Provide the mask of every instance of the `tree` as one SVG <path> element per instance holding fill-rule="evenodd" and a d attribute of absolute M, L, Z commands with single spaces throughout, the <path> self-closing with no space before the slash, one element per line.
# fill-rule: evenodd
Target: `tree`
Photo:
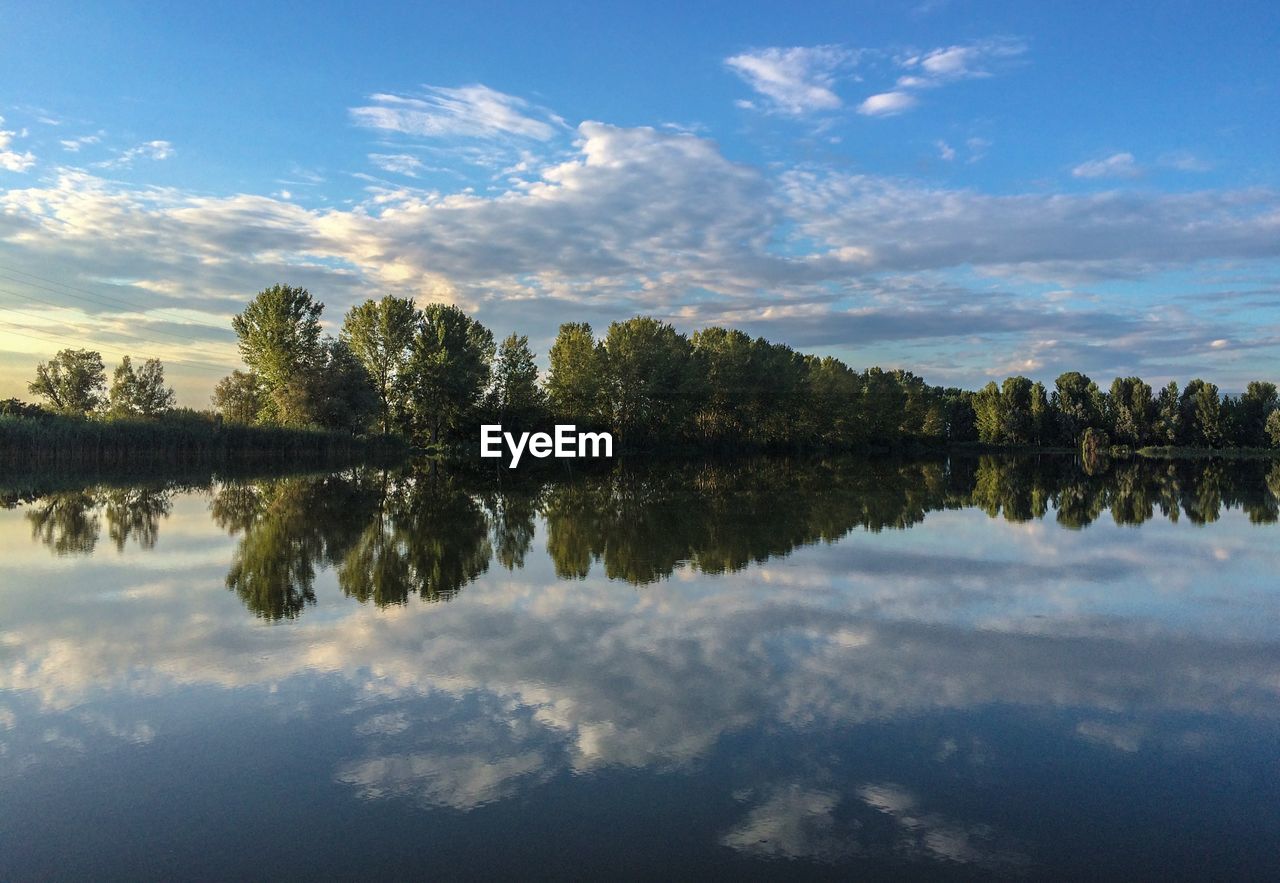
<path fill-rule="evenodd" d="M 428 435 L 432 442 L 440 440 L 444 434 L 456 431 L 475 409 L 489 381 L 495 347 L 492 332 L 453 305 L 433 304 L 424 307 L 404 373 L 404 387 L 412 432 Z"/>
<path fill-rule="evenodd" d="M 688 339 L 669 324 L 647 317 L 637 317 L 626 321 L 611 323 L 604 342 L 605 393 L 611 425 L 623 439 L 640 438 L 671 438 L 688 428 L 705 395 L 705 372 L 700 368 Z"/>
<path fill-rule="evenodd" d="M 601 419 L 603 402 L 603 367 L 604 357 L 602 347 L 595 341 L 591 326 L 586 323 L 566 323 L 561 325 L 556 339 L 549 352 L 550 369 L 547 380 L 546 389 L 551 408 L 558 417 L 580 422 L 597 422 Z"/>
<path fill-rule="evenodd" d="M 534 355 L 530 349 L 527 337 L 512 333 L 499 346 L 494 364 L 492 385 L 489 394 L 489 410 L 496 415 L 500 422 L 521 425 L 537 419 L 545 404 L 545 396 L 538 384 L 538 372 Z"/>
<path fill-rule="evenodd" d="M 229 422 L 248 424 L 256 423 L 263 408 L 264 399 L 259 379 L 255 373 L 236 370 L 218 382 L 212 397 L 213 407 Z"/>
<path fill-rule="evenodd" d="M 1052 416 L 1049 395 L 1045 387 L 1041 382 L 1037 381 L 1033 384 L 1030 395 L 1030 426 L 1031 442 L 1038 446 L 1050 441 L 1053 433 Z"/>
<path fill-rule="evenodd" d="M 1276 447 L 1280 447 L 1280 409 L 1270 411 L 1265 423 L 1265 429 L 1267 438 L 1271 446 Z"/>
<path fill-rule="evenodd" d="M 379 419 L 383 434 L 388 433 L 395 409 L 398 385 L 408 361 L 421 315 L 411 299 L 388 295 L 377 301 L 369 300 L 352 308 L 345 317 L 341 337 L 363 364 L 371 379 L 379 401 Z"/>
<path fill-rule="evenodd" d="M 1101 428 L 1103 421 L 1103 397 L 1097 385 L 1086 375 L 1074 371 L 1065 373 L 1056 378 L 1053 399 L 1053 407 L 1058 414 L 1059 426 L 1063 440 L 1072 445 L 1079 444 L 1084 430 L 1090 426 Z"/>
<path fill-rule="evenodd" d="M 239 351 L 245 363 L 258 377 L 265 393 L 263 412 L 268 420 L 295 425 L 309 423 L 312 416 L 304 411 L 308 400 L 305 390 L 309 377 L 318 366 L 322 354 L 320 319 L 324 304 L 314 301 L 306 289 L 277 284 L 260 292 L 244 311 L 232 319 L 232 325 L 239 338 Z"/>
<path fill-rule="evenodd" d="M 1003 428 L 1002 399 L 1000 389 L 993 380 L 985 386 L 973 396 L 972 401 L 978 440 L 985 444 L 1000 444 L 1003 440 Z"/>
<path fill-rule="evenodd" d="M 354 434 L 368 429 L 371 420 L 379 411 L 380 403 L 375 385 L 364 364 L 344 341 L 330 338 L 322 342 L 321 368 L 314 377 L 310 392 L 311 398 L 308 409 L 316 423 L 324 428 L 345 430 Z"/>
<path fill-rule="evenodd" d="M 1022 445 L 1029 444 L 1033 439 L 1032 416 L 1031 412 L 1033 384 L 1028 378 L 1021 376 L 1006 378 L 1001 393 L 1001 406 L 1000 423 L 1002 440 L 1008 444 Z"/>
<path fill-rule="evenodd" d="M 159 359 L 147 359 L 140 370 L 134 371 L 130 357 L 125 355 L 115 372 L 109 394 L 108 407 L 112 415 L 154 417 L 172 409 L 176 398 L 174 391 L 165 384 L 163 366 Z"/>
<path fill-rule="evenodd" d="M 101 407 L 106 381 L 105 371 L 100 353 L 93 351 L 64 349 L 48 362 L 38 364 L 36 371 L 36 380 L 28 385 L 29 391 L 48 400 L 54 409 L 68 414 L 85 414 Z"/>
<path fill-rule="evenodd" d="M 1155 406 L 1155 422 L 1153 432 L 1158 445 L 1176 445 L 1181 435 L 1181 418 L 1179 389 L 1176 381 L 1170 381 L 1168 385 L 1162 388 L 1156 399 Z"/>
<path fill-rule="evenodd" d="M 1237 407 L 1240 434 L 1239 443 L 1246 446 L 1265 446 L 1268 441 L 1266 429 L 1266 423 L 1271 414 L 1280 406 L 1276 384 L 1268 382 L 1252 381 L 1238 400 Z"/>
<path fill-rule="evenodd" d="M 1217 386 L 1199 379 L 1193 379 L 1184 390 L 1179 405 L 1183 444 L 1200 447 L 1216 447 L 1223 442 L 1223 419 L 1221 402 Z"/>
<path fill-rule="evenodd" d="M 1151 438 L 1156 407 L 1150 386 L 1137 377 L 1126 377 L 1113 380 L 1107 403 L 1112 434 L 1119 443 L 1135 447 L 1143 446 Z"/>

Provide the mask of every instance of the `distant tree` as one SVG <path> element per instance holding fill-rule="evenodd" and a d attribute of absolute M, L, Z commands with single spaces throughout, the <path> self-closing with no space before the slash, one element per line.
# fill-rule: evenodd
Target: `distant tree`
<path fill-rule="evenodd" d="M 675 437 L 689 424 L 691 417 L 700 409 L 705 391 L 705 373 L 699 366 L 689 340 L 670 325 L 647 317 L 637 317 L 626 321 L 611 323 L 604 342 L 606 386 L 605 392 L 611 426 L 625 439 Z"/>
<path fill-rule="evenodd" d="M 322 356 L 320 318 L 324 304 L 314 301 L 306 289 L 277 284 L 260 292 L 244 311 L 232 319 L 232 325 L 239 338 L 239 351 L 245 363 L 258 377 L 265 392 L 263 415 L 270 421 L 298 425 L 310 423 L 312 415 L 305 411 L 309 399 L 306 388 Z"/>
<path fill-rule="evenodd" d="M 255 373 L 236 370 L 218 382 L 212 397 L 213 408 L 229 422 L 248 424 L 256 423 L 263 408 L 264 398 L 260 382 Z"/>
<path fill-rule="evenodd" d="M 604 384 L 603 367 L 604 359 L 603 348 L 595 341 L 591 326 L 586 323 L 566 323 L 561 325 L 556 339 L 549 352 L 550 367 L 546 387 L 549 403 L 554 413 L 561 418 L 579 421 L 594 422 L 600 420 L 602 415 Z"/>
<path fill-rule="evenodd" d="M 1104 401 L 1101 392 L 1095 383 L 1086 375 L 1074 371 L 1061 374 L 1055 382 L 1055 391 L 1053 395 L 1053 406 L 1058 415 L 1059 428 L 1063 441 L 1073 445 L 1078 445 L 1085 428 L 1092 426 L 1100 429 L 1103 424 Z"/>
<path fill-rule="evenodd" d="M 1177 444 L 1181 436 L 1181 416 L 1179 387 L 1175 381 L 1170 381 L 1168 385 L 1162 388 L 1155 401 L 1155 421 L 1153 429 L 1154 438 L 1157 444 L 1167 446 Z"/>
<path fill-rule="evenodd" d="M 407 365 L 421 315 L 412 300 L 388 295 L 377 301 L 369 300 L 352 308 L 345 317 L 341 337 L 363 364 L 371 379 L 379 401 L 379 423 L 384 434 L 388 432 L 394 415 L 398 385 Z"/>
<path fill-rule="evenodd" d="M 1051 410 L 1049 394 L 1042 382 L 1036 381 L 1031 388 L 1029 407 L 1031 442 L 1037 446 L 1051 442 L 1054 428 L 1052 424 L 1053 415 Z"/>
<path fill-rule="evenodd" d="M 498 417 L 499 422 L 521 425 L 537 419 L 545 405 L 545 396 L 538 384 L 538 372 L 534 355 L 530 349 L 527 336 L 513 334 L 503 340 L 498 349 L 493 368 L 492 384 L 488 395 L 488 410 Z"/>
<path fill-rule="evenodd" d="M 1007 444 L 1023 445 L 1031 443 L 1033 437 L 1031 411 L 1033 383 L 1027 377 L 1018 376 L 1007 378 L 1004 382 L 1001 392 L 1000 423 L 1002 441 Z"/>
<path fill-rule="evenodd" d="M 431 304 L 423 309 L 408 361 L 404 370 L 404 386 L 412 431 L 434 442 L 457 429 L 474 412 L 489 382 L 495 347 L 492 332 L 453 305 Z"/>
<path fill-rule="evenodd" d="M 993 380 L 972 396 L 972 403 L 978 440 L 986 444 L 1001 444 L 1004 440 L 1003 432 L 1004 426 L 1001 390 Z"/>
<path fill-rule="evenodd" d="M 108 407 L 111 414 L 119 416 L 133 416 L 154 417 L 173 409 L 176 398 L 174 391 L 165 384 L 163 366 L 159 359 L 148 359 L 139 370 L 134 370 L 130 357 L 125 355 L 115 371 L 109 394 Z"/>
<path fill-rule="evenodd" d="M 1264 446 L 1268 443 L 1266 424 L 1269 417 L 1280 405 L 1276 384 L 1268 382 L 1251 381 L 1237 403 L 1237 418 L 1240 444 L 1246 446 Z"/>
<path fill-rule="evenodd" d="M 1123 377 L 1113 381 L 1107 401 L 1109 422 L 1114 440 L 1122 444 L 1139 447 L 1147 443 L 1152 436 L 1156 407 L 1150 386 L 1137 377 Z"/>
<path fill-rule="evenodd" d="M 36 380 L 27 386 L 30 392 L 46 399 L 55 410 L 70 414 L 85 414 L 102 406 L 106 380 L 105 371 L 100 353 L 93 351 L 64 349 L 48 362 L 38 364 L 36 371 Z"/>
<path fill-rule="evenodd" d="M 1223 441 L 1224 430 L 1222 407 L 1217 386 L 1200 379 L 1193 379 L 1184 390 L 1179 403 L 1182 443 L 1198 447 L 1218 447 Z"/>

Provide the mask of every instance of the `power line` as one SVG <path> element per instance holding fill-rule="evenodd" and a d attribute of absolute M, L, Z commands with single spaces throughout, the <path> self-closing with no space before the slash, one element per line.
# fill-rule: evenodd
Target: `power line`
<path fill-rule="evenodd" d="M 51 343 L 64 348 L 68 345 L 68 341 L 65 337 L 61 339 L 50 337 L 40 333 L 44 329 L 34 328 L 24 324 L 7 321 L 2 324 L 7 332 L 23 338 Z M 185 365 L 196 369 L 222 374 L 228 371 L 226 367 L 203 362 L 196 362 L 180 359 L 168 359 L 164 362 Z M 114 345 L 93 345 L 91 349 L 104 350 L 121 356 L 134 354 Z M 18 313 L 18 311 L 6 308 L 0 308 L 1 312 Z M 14 331 L 10 329 L 22 329 L 22 331 Z"/>
<path fill-rule="evenodd" d="M 110 331 L 113 335 L 124 338 L 127 342 L 159 348 L 172 348 L 175 344 L 165 341 L 161 341 L 128 332 Z M 0 306 L 0 311 L 22 316 L 39 321 L 45 317 L 24 310 L 9 306 Z M 170 361 L 221 368 L 222 364 L 194 358 L 186 359 L 174 357 Z M 23 326 L 41 331 L 53 331 L 42 326 Z M 188 344 L 192 343 L 191 339 L 177 338 L 180 342 Z M 4 289 L 0 289 L 0 293 L 8 293 Z"/>
<path fill-rule="evenodd" d="M 0 265 L 0 277 L 10 282 L 43 290 L 55 294 L 79 300 L 122 307 L 145 313 L 149 312 L 174 311 L 173 307 L 146 306 L 29 273 Z M 184 319 L 185 323 L 204 326 L 226 333 L 232 332 L 224 326 L 194 319 Z M 56 287 L 52 288 L 4 275 L 4 273 L 11 273 L 37 280 Z M 70 292 L 80 292 L 79 296 Z"/>

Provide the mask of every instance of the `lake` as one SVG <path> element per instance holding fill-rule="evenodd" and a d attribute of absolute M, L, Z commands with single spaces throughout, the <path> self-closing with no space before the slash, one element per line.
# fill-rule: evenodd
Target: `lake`
<path fill-rule="evenodd" d="M 17 476 L 0 493 L 0 877 L 229 878 L 432 876 L 457 877 L 1280 877 L 1280 465 L 1267 462 L 1118 462 L 1087 469 L 1070 458 L 966 458 L 912 462 L 857 459 L 620 466 L 607 473 L 350 469 L 326 474 L 87 483 L 72 476 Z"/>

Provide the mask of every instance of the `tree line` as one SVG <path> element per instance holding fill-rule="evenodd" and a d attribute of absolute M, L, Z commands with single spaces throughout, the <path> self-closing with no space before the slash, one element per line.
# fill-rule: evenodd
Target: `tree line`
<path fill-rule="evenodd" d="M 498 344 L 490 330 L 455 306 L 388 296 L 356 305 L 346 313 L 336 338 L 322 333 L 323 305 L 302 288 L 277 284 L 262 291 L 231 321 L 245 368 L 220 380 L 212 397 L 216 413 L 233 423 L 401 435 L 422 444 L 474 443 L 481 422 L 530 429 L 560 422 L 613 433 L 620 449 L 635 451 L 674 447 L 759 450 L 903 448 L 954 443 L 1099 449 L 1154 446 L 1211 448 L 1280 446 L 1280 404 L 1275 383 L 1254 380 L 1241 395 L 1222 395 L 1215 385 L 1197 378 L 1182 388 L 1172 382 L 1158 391 L 1137 377 L 1117 378 L 1106 392 L 1087 376 L 1073 371 L 1059 375 L 1052 388 L 1018 375 L 975 391 L 932 386 L 908 370 L 852 369 L 839 359 L 812 355 L 732 329 L 710 327 L 686 336 L 667 323 L 643 316 L 613 323 L 599 336 L 587 322 L 563 323 L 548 355 L 549 370 L 542 377 L 526 336 L 512 334 Z M 99 354 L 67 350 L 40 367 L 30 389 L 60 411 L 155 415 L 173 407 L 159 361 L 150 360 L 138 371 L 125 358 L 107 395 Z"/>

